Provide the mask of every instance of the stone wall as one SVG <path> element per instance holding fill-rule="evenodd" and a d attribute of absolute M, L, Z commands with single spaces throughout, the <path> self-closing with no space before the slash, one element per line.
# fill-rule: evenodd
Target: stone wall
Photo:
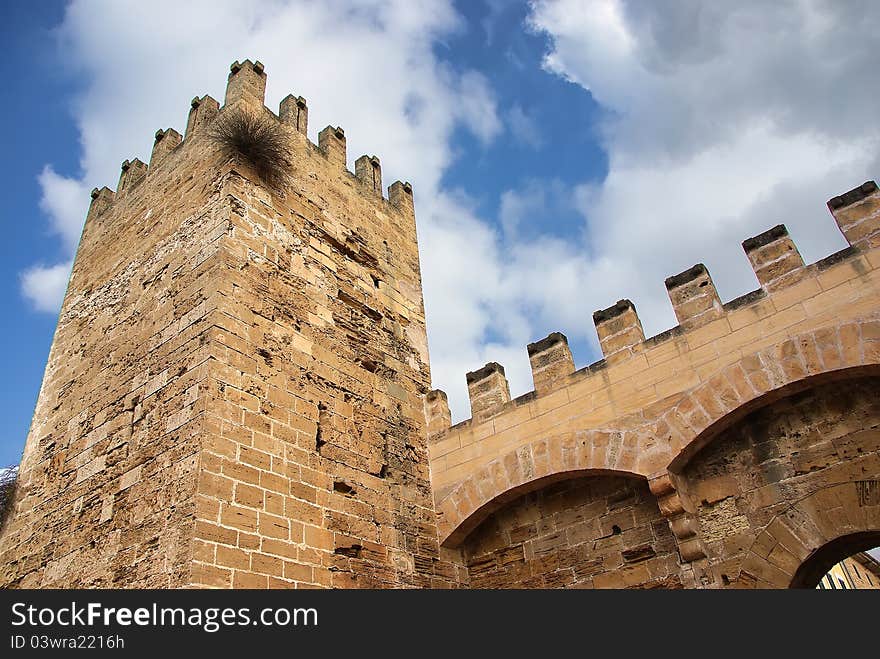
<path fill-rule="evenodd" d="M 430 459 L 442 546 L 455 549 L 492 510 L 494 503 L 540 479 L 580 472 L 609 471 L 645 477 L 676 537 L 681 558 L 698 570 L 704 556 L 695 507 L 678 475 L 685 464 L 720 432 L 759 407 L 800 388 L 880 372 L 880 193 L 874 182 L 868 182 L 827 203 L 849 246 L 815 263 L 805 264 L 783 224 L 742 242 L 744 251 L 755 272 L 759 289 L 722 304 L 706 266 L 699 264 L 665 281 L 679 325 L 645 339 L 635 306 L 627 299 L 592 314 L 604 358 L 577 370 L 563 334 L 555 333 L 527 346 L 536 389 L 511 401 L 502 364 L 491 363 L 466 375 L 474 417 L 451 426 L 446 396 L 432 391 L 426 399 Z M 712 577 L 696 573 L 683 580 L 708 585 Z"/>
<path fill-rule="evenodd" d="M 20 586 L 399 587 L 453 587 L 468 577 L 464 568 L 441 559 L 429 475 L 422 403 L 430 378 L 411 186 L 395 181 L 384 199 L 378 158 L 358 159 L 354 174 L 347 170 L 344 130 L 330 127 L 320 132 L 317 146 L 308 141 L 305 99 L 289 96 L 282 101 L 278 117 L 263 106 L 266 75 L 260 63 L 234 63 L 223 108 L 210 97 L 194 98 L 186 138 L 173 131 L 158 132 L 152 163 L 126 162 L 117 192 L 96 191 L 61 316 L 25 454 L 16 512 L 0 538 L 3 565 L 0 583 Z M 222 152 L 211 131 L 218 120 L 240 111 L 279 130 L 284 143 L 283 183 L 270 186 L 248 158 Z"/>
<path fill-rule="evenodd" d="M 220 164 L 205 141 L 193 138 L 172 154 L 164 154 L 158 143 L 149 172 L 143 162 L 125 162 L 116 194 L 105 188 L 95 191 L 60 316 L 20 469 L 15 511 L 0 537 L 0 584 L 27 587 L 177 587 L 189 583 L 195 504 L 195 479 L 201 448 L 211 357 L 207 346 L 212 328 L 212 299 L 221 268 L 222 240 L 228 229 Z"/>
<path fill-rule="evenodd" d="M 675 539 L 645 481 L 638 478 L 602 475 L 591 475 L 555 483 L 516 498 L 495 512 L 469 535 L 463 546 L 472 588 L 600 588 L 653 587 L 682 588 Z"/>
<path fill-rule="evenodd" d="M 688 463 L 681 475 L 696 506 L 699 532 L 715 582 L 723 586 L 735 582 L 741 570 L 743 559 L 761 531 L 778 515 L 800 500 L 830 485 L 878 478 L 880 471 L 880 379 L 872 377 L 821 385 L 782 399 L 754 412 L 716 437 Z M 793 572 L 801 562 L 796 556 L 780 553 L 772 559 Z"/>
<path fill-rule="evenodd" d="M 693 538 L 705 555 L 687 561 L 655 495 L 642 477 L 576 472 L 538 479 L 499 498 L 482 514 L 481 521 L 459 544 L 473 588 L 611 588 L 753 587 L 771 569 L 786 586 L 809 555 L 793 535 L 786 536 L 778 519 L 789 515 L 797 525 L 799 517 L 791 512 L 797 504 L 831 488 L 839 494 L 829 495 L 835 504 L 825 506 L 833 531 L 829 540 L 853 530 L 855 543 L 866 533 L 858 526 L 859 506 L 878 506 L 880 500 L 851 501 L 840 487 L 875 482 L 880 471 L 880 379 L 871 376 L 824 383 L 819 381 L 788 395 L 764 398 L 763 405 L 712 436 L 673 479 L 689 505 L 695 526 Z M 767 565 L 756 572 L 752 554 L 760 551 Z M 778 543 L 766 543 L 767 528 L 781 537 Z M 796 532 L 803 536 L 807 525 Z M 821 525 L 820 518 L 808 522 Z"/>

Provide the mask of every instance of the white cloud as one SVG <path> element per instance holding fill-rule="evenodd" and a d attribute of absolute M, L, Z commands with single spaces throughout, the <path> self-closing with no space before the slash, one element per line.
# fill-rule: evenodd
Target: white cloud
<path fill-rule="evenodd" d="M 514 105 L 507 114 L 507 119 L 512 137 L 519 142 L 534 149 L 540 148 L 544 143 L 539 126 L 534 117 L 526 112 L 518 105 Z"/>
<path fill-rule="evenodd" d="M 20 276 L 22 293 L 30 302 L 36 310 L 49 313 L 57 313 L 61 306 L 66 289 L 72 263 L 68 261 L 51 266 L 35 265 L 22 272 Z"/>
<path fill-rule="evenodd" d="M 482 19 L 481 24 L 485 33 L 485 41 L 487 46 L 492 46 L 496 32 L 497 24 L 503 15 L 505 10 L 510 7 L 509 0 L 484 0 L 485 8 L 487 12 L 486 16 Z"/>
<path fill-rule="evenodd" d="M 461 118 L 464 122 L 485 145 L 491 142 L 502 131 L 502 125 L 498 117 L 496 105 L 493 94 L 486 79 L 483 75 L 473 71 L 469 71 L 462 75 L 458 87 L 458 102 L 454 107 L 456 116 Z"/>
<path fill-rule="evenodd" d="M 40 208 L 48 218 L 51 234 L 61 239 L 62 250 L 66 256 L 61 262 L 53 265 L 35 264 L 19 274 L 20 291 L 36 311 L 48 313 L 57 313 L 60 308 L 65 292 L 72 262 L 72 256 L 76 250 L 89 200 L 86 186 L 80 181 L 57 174 L 51 166 L 47 165 L 38 176 L 38 182 L 41 188 Z"/>
<path fill-rule="evenodd" d="M 519 233 L 521 224 L 528 220 L 529 216 L 544 212 L 546 205 L 546 192 L 542 185 L 533 183 L 524 190 L 507 190 L 501 194 L 499 213 L 499 220 L 506 236 L 514 236 Z"/>
<path fill-rule="evenodd" d="M 88 207 L 89 196 L 85 188 L 80 182 L 57 174 L 52 167 L 47 165 L 38 177 L 42 192 L 40 207 L 50 220 L 52 231 L 62 238 L 65 250 L 72 253 L 78 244 L 86 211 Z"/>
<path fill-rule="evenodd" d="M 454 419 L 469 417 L 464 374 L 492 360 L 503 364 L 513 397 L 534 388 L 525 344 L 545 336 L 551 329 L 566 328 L 570 338 L 585 338 L 597 344 L 590 319 L 591 308 L 583 303 L 592 294 L 583 284 L 597 275 L 609 279 L 608 273 L 600 273 L 605 263 L 588 263 L 575 243 L 541 234 L 533 219 L 557 212 L 572 212 L 577 197 L 559 181 L 532 181 L 502 195 L 500 211 L 501 234 L 492 230 L 471 213 L 457 213 L 439 206 L 439 215 L 428 223 L 428 231 L 420 233 L 421 240 L 433 380 L 447 392 Z M 461 249 L 462 236 L 468 241 L 468 249 Z M 443 276 L 428 276 L 435 271 Z"/>
<path fill-rule="evenodd" d="M 880 6 L 816 1 L 649 3 L 608 0 L 541 0 L 532 3 L 529 24 L 551 38 L 544 69 L 583 86 L 607 112 L 601 131 L 609 159 L 609 174 L 602 183 L 585 182 L 577 195 L 588 226 L 583 250 L 585 271 L 593 273 L 587 300 L 591 306 L 602 307 L 623 296 L 635 300 L 647 334 L 656 333 L 676 323 L 663 286 L 663 279 L 701 261 L 707 264 L 724 299 L 730 299 L 757 286 L 739 242 L 778 223 L 786 224 L 808 263 L 846 245 L 823 202 L 877 175 L 880 132 L 876 123 L 876 92 L 860 72 L 875 71 L 880 63 Z"/>

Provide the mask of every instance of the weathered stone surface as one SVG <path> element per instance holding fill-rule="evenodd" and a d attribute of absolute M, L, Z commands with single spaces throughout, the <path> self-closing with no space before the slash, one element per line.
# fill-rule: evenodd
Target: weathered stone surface
<path fill-rule="evenodd" d="M 688 587 L 778 587 L 813 552 L 835 537 L 875 532 L 868 520 L 874 508 L 856 503 L 880 478 L 875 400 L 880 372 L 880 258 L 876 250 L 876 186 L 869 183 L 829 205 L 851 246 L 815 264 L 805 265 L 782 224 L 742 244 L 763 288 L 722 305 L 706 268 L 700 265 L 667 280 L 667 289 L 681 325 L 644 341 L 634 306 L 626 300 L 593 315 L 606 359 L 571 373 L 564 354 L 543 357 L 550 347 L 563 344 L 556 334 L 528 347 L 535 377 L 535 390 L 512 401 L 496 400 L 489 420 L 483 414 L 445 429 L 429 447 L 442 546 L 470 549 L 504 513 L 501 503 L 549 484 L 594 472 L 644 476 L 677 546 L 678 570 L 670 570 L 655 583 Z M 761 529 L 797 509 L 805 538 L 786 544 Z M 527 587 L 538 583 L 512 575 L 492 580 L 485 554 L 470 555 L 471 584 L 489 581 Z M 828 512 L 798 510 L 798 497 L 824 502 L 833 483 L 850 483 L 846 503 L 828 499 Z M 637 569 L 592 581 L 598 587 L 629 587 L 639 579 Z M 626 549 L 626 559 L 636 562 L 647 549 L 638 544 Z M 748 452 L 741 445 L 758 431 L 767 435 Z M 542 377 L 546 362 L 561 365 L 549 381 Z M 504 552 L 519 541 L 511 536 L 491 551 Z M 761 429 L 769 417 L 787 420 L 787 425 Z M 563 579 L 543 585 L 574 585 Z"/>
<path fill-rule="evenodd" d="M 470 573 L 470 585 L 477 588 L 652 587 L 677 579 L 679 570 L 674 538 L 644 480 L 640 479 L 597 475 L 569 480 L 547 486 L 535 492 L 521 496 L 495 512 L 470 534 L 462 547 Z"/>
<path fill-rule="evenodd" d="M 398 187 L 394 205 L 382 197 L 378 172 L 366 186 L 345 169 L 344 136 L 335 131 L 322 152 L 305 138 L 305 101 L 295 104 L 302 114 L 292 121 L 289 106 L 282 123 L 262 107 L 266 76 L 260 64 L 247 61 L 233 65 L 223 114 L 238 109 L 264 113 L 285 132 L 288 180 L 281 189 L 269 188 L 242 160 L 224 160 L 209 132 L 218 106 L 209 98 L 195 99 L 185 140 L 166 130 L 157 141 L 163 149 L 150 168 L 136 160 L 126 165 L 116 199 L 96 192 L 66 296 L 23 461 L 15 514 L 0 538 L 0 583 L 9 586 L 156 587 L 262 587 L 283 582 L 290 586 L 421 587 L 457 585 L 463 570 L 440 558 L 428 468 L 422 397 L 430 382 L 417 246 L 410 186 Z"/>
<path fill-rule="evenodd" d="M 822 385 L 785 398 L 749 415 L 737 424 L 719 435 L 689 462 L 682 475 L 696 499 L 701 538 L 707 548 L 709 565 L 724 564 L 725 574 L 731 582 L 735 581 L 739 564 L 749 550 L 759 551 L 753 546 L 761 531 L 773 524 L 774 518 L 802 500 L 830 485 L 860 481 L 868 476 L 880 477 L 880 381 L 876 376 Z M 809 552 L 804 547 L 812 541 L 789 534 L 784 540 L 779 529 L 774 536 L 784 548 L 767 547 L 766 558 L 791 576 Z M 720 479 L 724 479 L 723 492 L 710 496 Z M 850 508 L 857 510 L 860 505 L 856 501 Z M 714 501 L 721 493 L 727 496 Z"/>

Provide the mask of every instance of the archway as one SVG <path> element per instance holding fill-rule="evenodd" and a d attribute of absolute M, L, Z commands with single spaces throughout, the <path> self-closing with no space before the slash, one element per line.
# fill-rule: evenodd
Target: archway
<path fill-rule="evenodd" d="M 787 588 L 799 567 L 815 551 L 839 537 L 880 529 L 880 523 L 870 521 L 880 501 L 880 401 L 876 398 L 880 378 L 856 369 L 829 380 L 808 379 L 806 385 L 758 400 L 748 413 L 739 416 L 706 442 L 677 475 L 677 484 L 698 529 L 698 536 L 707 559 L 707 583 L 719 586 Z M 840 559 L 873 546 L 868 545 L 834 557 Z M 838 562 L 832 559 L 825 569 Z"/>
<path fill-rule="evenodd" d="M 777 402 L 804 392 L 825 386 L 859 380 L 880 382 L 880 364 L 862 365 L 848 366 L 795 379 L 756 396 L 748 398 L 728 412 L 713 415 L 706 412 L 708 421 L 703 428 L 688 441 L 671 459 L 668 464 L 668 470 L 674 473 L 682 473 L 692 459 L 728 429 L 740 423 L 747 417 Z M 713 383 L 709 382 L 691 393 L 689 398 L 698 399 L 706 396 L 706 391 L 713 389 Z M 715 383 L 716 389 L 721 387 Z"/>
<path fill-rule="evenodd" d="M 804 588 L 811 589 L 816 588 L 820 581 L 834 566 L 852 555 L 872 549 L 880 546 L 880 530 L 873 530 L 850 534 L 836 538 L 811 553 L 801 565 L 795 573 L 790 584 L 790 588 Z"/>
<path fill-rule="evenodd" d="M 526 491 L 521 490 L 493 506 L 492 513 L 484 517 L 461 542 L 462 559 L 472 588 L 684 588 L 675 538 L 644 478 L 618 472 L 593 473 L 542 479 Z"/>
<path fill-rule="evenodd" d="M 634 434 L 609 430 L 580 430 L 562 433 L 546 438 L 541 438 L 500 455 L 480 469 L 466 477 L 437 503 L 440 544 L 445 547 L 454 548 L 484 519 L 500 505 L 514 497 L 541 487 L 548 483 L 585 474 L 618 474 L 645 479 L 631 470 L 615 466 L 618 456 L 630 450 Z"/>
<path fill-rule="evenodd" d="M 880 533 L 880 480 L 859 480 L 825 487 L 800 500 L 770 521 L 751 545 L 742 563 L 741 580 L 743 584 L 758 588 L 801 588 L 814 586 L 831 565 L 850 554 L 876 546 Z"/>

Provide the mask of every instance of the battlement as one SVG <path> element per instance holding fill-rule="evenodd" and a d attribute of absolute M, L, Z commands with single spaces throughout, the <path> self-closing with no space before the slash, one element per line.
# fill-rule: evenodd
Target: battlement
<path fill-rule="evenodd" d="M 551 577 L 567 584 L 582 569 L 598 584 L 631 585 L 651 580 L 650 568 L 630 582 L 634 562 L 654 560 L 662 544 L 652 530 L 626 531 L 634 522 L 616 503 L 596 501 L 574 513 L 558 514 L 559 483 L 590 481 L 591 498 L 607 477 L 652 499 L 653 520 L 666 519 L 677 550 L 672 571 L 692 584 L 730 583 L 730 559 L 743 550 L 728 529 L 714 535 L 708 513 L 719 514 L 739 492 L 730 458 L 701 480 L 693 477 L 716 453 L 702 451 L 727 431 L 743 431 L 764 443 L 767 427 L 754 425 L 753 414 L 784 400 L 769 416 L 784 415 L 791 403 L 824 387 L 833 394 L 880 371 L 880 195 L 873 180 L 828 201 L 828 207 L 850 246 L 807 266 L 783 224 L 741 243 L 760 287 L 723 304 L 707 267 L 700 263 L 664 281 L 679 325 L 646 339 L 634 303 L 625 299 L 592 314 L 603 358 L 576 371 L 565 336 L 556 332 L 527 346 L 535 390 L 511 400 L 503 367 L 495 362 L 466 375 L 473 417 L 451 427 L 446 395 L 432 391 L 425 404 L 429 454 L 441 545 L 474 551 L 472 578 L 481 584 L 507 583 L 518 575 L 505 572 L 506 557 L 494 563 L 483 554 L 495 549 L 498 536 L 475 531 L 490 516 L 493 528 L 509 523 L 512 548 L 524 537 L 536 537 L 534 566 L 543 571 L 545 552 L 558 546 L 559 568 Z M 868 464 L 873 438 L 853 452 L 826 450 L 817 433 L 781 440 L 767 453 L 769 478 L 796 483 L 853 455 L 849 479 L 877 473 L 876 462 Z M 623 551 L 609 550 L 613 576 L 595 576 L 593 563 L 575 563 L 575 575 L 567 565 L 575 545 L 595 554 L 618 532 Z M 779 561 L 765 552 L 742 561 L 742 574 L 756 575 L 762 583 L 788 583 L 790 576 L 778 576 Z M 535 499 L 521 495 L 553 487 L 545 524 L 522 525 L 533 512 Z M 748 505 L 757 508 L 794 485 L 762 489 Z M 720 519 L 747 528 L 740 498 Z M 719 572 L 704 582 L 694 576 L 714 561 Z M 811 401 L 791 423 L 800 423 L 818 407 Z M 795 464 L 792 472 L 778 468 L 788 451 Z M 599 521 L 581 522 L 588 509 L 598 511 Z M 728 562 L 719 562 L 719 539 L 731 537 L 721 553 Z M 856 415 L 846 417 L 847 428 L 860 428 Z M 757 469 L 743 466 L 749 480 Z M 762 538 L 761 548 L 778 541 Z M 563 533 L 564 519 L 574 524 Z"/>
<path fill-rule="evenodd" d="M 527 347 L 534 383 L 534 390 L 511 401 L 503 367 L 493 362 L 467 375 L 473 417 L 450 427 L 440 428 L 436 422 L 430 440 L 435 443 L 445 441 L 449 432 L 460 432 L 496 418 L 495 431 L 512 416 L 523 416 L 518 410 L 528 406 L 538 411 L 551 405 L 550 399 L 563 395 L 568 387 L 602 388 L 604 383 L 626 377 L 638 383 L 641 371 L 647 374 L 660 359 L 654 355 L 681 352 L 678 345 L 708 350 L 712 340 L 738 330 L 744 322 L 743 318 L 766 316 L 769 309 L 787 309 L 819 292 L 814 277 L 834 266 L 846 262 L 859 273 L 866 255 L 880 244 L 880 193 L 875 182 L 871 181 L 828 201 L 828 207 L 850 246 L 814 264 L 806 265 L 784 225 L 780 224 L 743 242 L 742 247 L 755 273 L 760 288 L 723 304 L 708 269 L 701 263 L 665 280 L 665 285 L 679 325 L 646 339 L 634 304 L 626 298 L 592 314 L 603 358 L 576 371 L 565 335 L 555 332 Z M 643 381 L 649 394 L 639 396 L 646 404 L 671 393 L 675 388 L 654 390 L 653 382 Z M 597 381 L 594 386 L 584 381 Z"/>
<path fill-rule="evenodd" d="M 680 327 L 695 327 L 718 318 L 723 312 L 723 307 L 714 284 L 704 264 L 700 263 L 679 274 L 666 279 L 665 284 Z"/>
<path fill-rule="evenodd" d="M 231 64 L 223 106 L 208 95 L 192 98 L 185 134 L 181 134 L 173 128 L 161 129 L 156 132 L 148 165 L 136 158 L 122 162 L 120 178 L 115 192 L 106 188 L 111 194 L 102 193 L 99 200 L 94 195 L 88 218 L 96 217 L 143 182 L 149 180 L 153 171 L 174 160 L 174 154 L 188 146 L 191 141 L 208 138 L 218 118 L 235 109 L 262 117 L 283 127 L 288 137 L 287 149 L 306 149 L 313 153 L 320 154 L 338 166 L 341 174 L 356 184 L 365 197 L 380 205 L 384 211 L 393 210 L 410 219 L 414 218 L 413 189 L 409 182 L 396 181 L 387 188 L 387 197 L 383 195 L 380 159 L 374 155 L 363 155 L 356 160 L 354 173 L 347 169 L 346 138 L 343 128 L 338 126 L 328 126 L 319 132 L 317 145 L 308 140 L 308 109 L 306 99 L 291 93 L 281 101 L 277 114 L 264 105 L 267 75 L 263 64 L 258 61 L 245 60 Z"/>

